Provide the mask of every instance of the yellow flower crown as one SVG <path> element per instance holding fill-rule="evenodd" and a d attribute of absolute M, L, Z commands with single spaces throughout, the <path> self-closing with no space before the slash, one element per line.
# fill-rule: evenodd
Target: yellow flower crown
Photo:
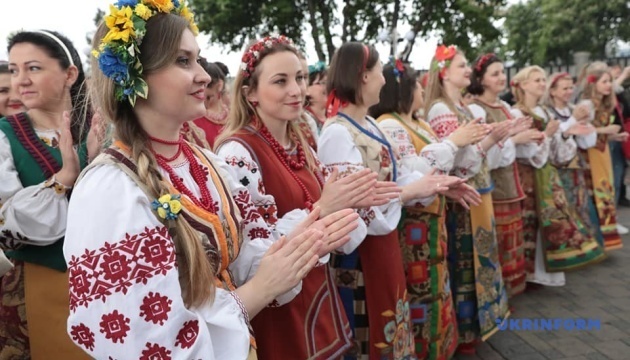
<path fill-rule="evenodd" d="M 183 17 L 190 22 L 190 28 L 194 34 L 198 35 L 198 28 L 194 21 L 194 16 L 183 0 L 118 0 L 116 4 L 110 6 L 110 14 L 103 18 L 109 31 L 102 40 L 98 50 L 93 50 L 91 54 L 98 59 L 99 69 L 116 84 L 115 95 L 118 101 L 128 101 L 134 107 L 137 95 L 146 99 L 148 92 L 148 87 L 142 76 L 143 68 L 139 58 L 139 47 L 146 32 L 146 22 L 153 16 L 159 13 L 173 13 Z"/>

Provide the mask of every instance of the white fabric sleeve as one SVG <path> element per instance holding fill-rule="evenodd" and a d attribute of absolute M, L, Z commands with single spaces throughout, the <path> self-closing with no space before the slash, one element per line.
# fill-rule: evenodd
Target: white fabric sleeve
<path fill-rule="evenodd" d="M 551 138 L 549 154 L 549 159 L 554 166 L 563 166 L 569 163 L 576 155 L 577 149 L 577 145 L 572 136 L 565 140 L 562 136 L 562 129 L 561 131 L 562 122 L 559 127 Z M 534 109 L 536 115 L 537 115 L 544 119 L 545 122 L 552 120 L 548 117 L 546 112 L 539 106 Z"/>
<path fill-rule="evenodd" d="M 262 206 L 257 206 L 252 195 L 244 185 L 240 182 L 237 174 L 232 166 L 228 165 L 224 159 L 205 149 L 205 153 L 218 168 L 220 174 L 230 189 L 233 198 L 240 211 L 243 220 L 241 224 L 243 241 L 239 255 L 229 268 L 232 273 L 238 287 L 250 280 L 255 274 L 264 255 L 273 242 L 281 238 L 279 233 L 276 229 L 268 227 L 267 222 L 276 222 L 271 213 L 277 214 L 274 209 Z M 296 287 L 277 297 L 272 304 L 281 305 L 288 303 L 298 295 L 302 287 L 302 281 Z"/>
<path fill-rule="evenodd" d="M 454 160 L 453 174 L 458 177 L 468 179 L 474 176 L 480 171 L 485 154 L 478 143 L 474 145 L 469 145 L 459 149 Z M 432 106 L 428 113 L 426 120 L 441 141 L 445 141 L 448 136 L 459 127 L 459 121 L 457 115 L 452 112 L 446 104 L 440 102 Z"/>
<path fill-rule="evenodd" d="M 330 171 L 336 166 L 341 177 L 364 169 L 363 161 L 360 153 L 356 146 L 352 137 L 344 126 L 337 124 L 331 124 L 325 127 L 320 135 L 318 143 L 318 157 L 322 164 Z M 400 201 L 396 200 L 382 206 L 359 210 L 360 215 L 367 227 L 367 235 L 385 235 L 396 229 L 401 215 L 401 206 Z"/>
<path fill-rule="evenodd" d="M 131 179 L 114 165 L 102 165 L 90 170 L 75 188 L 68 212 L 68 223 L 64 245 L 64 254 L 68 264 L 70 291 L 70 313 L 66 327 L 71 339 L 91 356 L 98 359 L 127 358 L 221 359 L 225 358 L 246 359 L 249 349 L 249 333 L 244 313 L 229 292 L 217 288 L 214 302 L 198 308 L 187 308 L 182 299 L 174 245 L 168 231 L 152 212 L 149 200 Z"/>
<path fill-rule="evenodd" d="M 5 134 L 0 130 L 0 235 L 0 248 L 16 248 L 24 244 L 43 246 L 50 245 L 63 237 L 65 232 L 68 207 L 68 200 L 66 196 L 66 192 L 54 186 L 53 182 L 47 181 L 33 186 L 23 187 L 16 169 L 9 141 Z"/>
<path fill-rule="evenodd" d="M 549 155 L 550 139 L 546 137 L 541 143 L 529 143 L 516 145 L 516 156 L 520 161 L 537 168 L 542 168 L 547 163 Z M 512 108 L 510 112 L 512 116 L 516 118 L 522 117 L 525 115 L 518 109 Z"/>

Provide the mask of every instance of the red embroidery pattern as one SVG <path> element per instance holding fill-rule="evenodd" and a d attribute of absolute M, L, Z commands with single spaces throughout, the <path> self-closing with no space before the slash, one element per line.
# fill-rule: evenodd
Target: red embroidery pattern
<path fill-rule="evenodd" d="M 243 190 L 238 193 L 234 198 L 235 203 L 238 207 L 243 218 L 243 224 L 245 225 L 260 220 L 261 215 L 251 201 L 251 194 L 247 191 Z"/>
<path fill-rule="evenodd" d="M 180 348 L 185 349 L 192 347 L 196 340 L 198 336 L 199 330 L 199 325 L 198 320 L 192 320 L 184 323 L 183 327 L 178 333 L 176 340 L 175 346 L 179 346 Z"/>
<path fill-rule="evenodd" d="M 250 230 L 248 234 L 249 238 L 258 238 L 267 239 L 270 237 L 271 233 L 267 229 L 259 227 Z"/>
<path fill-rule="evenodd" d="M 158 324 L 163 325 L 166 320 L 168 320 L 168 315 L 171 309 L 172 300 L 165 296 L 162 296 L 158 293 L 149 292 L 149 294 L 143 298 L 143 303 L 140 307 L 141 312 L 139 316 L 142 316 L 146 322 L 151 322 L 154 324 Z"/>
<path fill-rule="evenodd" d="M 109 339 L 115 343 L 119 342 L 124 344 L 124 339 L 130 329 L 129 325 L 130 319 L 121 314 L 115 309 L 112 313 L 103 315 L 101 318 L 102 320 L 99 325 L 101 326 L 100 332 L 105 334 L 106 339 Z"/>
<path fill-rule="evenodd" d="M 249 171 L 253 173 L 256 173 L 258 169 L 255 165 L 255 163 L 251 163 L 245 159 L 247 158 L 242 156 L 237 158 L 236 156 L 230 156 L 226 157 L 226 163 L 231 166 L 234 167 L 244 168 Z"/>
<path fill-rule="evenodd" d="M 152 344 L 147 342 L 145 350 L 142 351 L 142 355 L 139 360 L 170 360 L 172 359 L 170 355 L 172 352 L 164 347 L 163 347 L 158 344 Z"/>
<path fill-rule="evenodd" d="M 73 341 L 89 350 L 94 350 L 95 342 L 94 338 L 95 334 L 84 324 L 82 323 L 77 326 L 71 326 L 71 330 L 70 334 Z"/>
<path fill-rule="evenodd" d="M 266 205 L 261 205 L 257 207 L 258 213 L 260 214 L 267 224 L 271 225 L 275 225 L 277 222 L 277 210 L 275 205 L 265 204 Z"/>
<path fill-rule="evenodd" d="M 146 284 L 149 279 L 156 275 L 164 275 L 176 266 L 176 260 L 174 247 L 167 229 L 163 225 L 150 229 L 145 227 L 144 232 L 132 235 L 126 234 L 124 239 L 111 244 L 106 242 L 98 251 L 86 249 L 83 255 L 77 256 L 72 256 L 69 262 L 70 310 L 74 311 L 80 306 L 88 307 L 89 303 L 96 300 L 106 301 L 107 297 L 117 292 L 127 293 L 128 288 L 135 284 Z"/>
<path fill-rule="evenodd" d="M 459 120 L 455 114 L 450 113 L 448 114 L 440 115 L 433 118 L 429 121 L 432 128 L 435 133 L 439 138 L 443 138 L 448 136 L 459 127 Z"/>

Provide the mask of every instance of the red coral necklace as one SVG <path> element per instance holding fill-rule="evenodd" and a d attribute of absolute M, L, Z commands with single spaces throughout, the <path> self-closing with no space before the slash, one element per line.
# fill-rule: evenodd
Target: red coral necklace
<path fill-rule="evenodd" d="M 187 144 L 181 136 L 177 141 L 172 141 L 160 139 L 150 136 L 148 136 L 151 141 L 165 145 L 178 146 L 175 156 L 169 158 L 157 153 L 152 149 L 154 155 L 159 166 L 163 168 L 168 174 L 172 184 L 182 194 L 188 196 L 194 204 L 212 213 L 216 214 L 217 210 L 210 191 L 207 185 L 208 176 L 203 166 L 197 161 L 189 144 Z M 183 153 L 189 164 L 189 170 L 192 177 L 200 190 L 201 198 L 196 197 L 192 191 L 186 186 L 181 178 L 177 175 L 172 167 L 167 163 L 175 160 Z"/>

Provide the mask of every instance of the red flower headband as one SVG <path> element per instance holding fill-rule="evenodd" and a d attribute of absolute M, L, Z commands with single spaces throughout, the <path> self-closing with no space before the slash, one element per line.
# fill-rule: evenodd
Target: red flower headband
<path fill-rule="evenodd" d="M 431 65 L 432 70 L 439 70 L 439 75 L 441 79 L 445 71 L 450 65 L 451 60 L 454 58 L 457 53 L 457 47 L 453 45 L 448 46 L 444 45 L 439 45 L 436 50 L 434 57 L 435 58 Z"/>
<path fill-rule="evenodd" d="M 490 53 L 483 55 L 478 61 L 475 66 L 475 70 L 480 73 L 481 72 L 483 67 L 491 58 L 495 57 L 497 56 L 493 53 Z"/>
<path fill-rule="evenodd" d="M 277 44 L 283 44 L 291 46 L 294 46 L 293 41 L 283 35 L 278 36 L 268 36 L 258 41 L 248 48 L 242 57 L 240 69 L 242 72 L 244 78 L 249 78 L 253 73 L 258 63 L 262 51 L 272 47 Z"/>
<path fill-rule="evenodd" d="M 556 84 L 560 79 L 570 77 L 570 74 L 566 72 L 562 72 L 554 76 L 551 81 L 550 86 L 550 87 L 554 87 Z"/>
<path fill-rule="evenodd" d="M 587 83 L 596 83 L 597 81 L 597 77 L 594 75 L 589 75 L 588 77 L 587 75 L 586 81 L 587 79 Z"/>

